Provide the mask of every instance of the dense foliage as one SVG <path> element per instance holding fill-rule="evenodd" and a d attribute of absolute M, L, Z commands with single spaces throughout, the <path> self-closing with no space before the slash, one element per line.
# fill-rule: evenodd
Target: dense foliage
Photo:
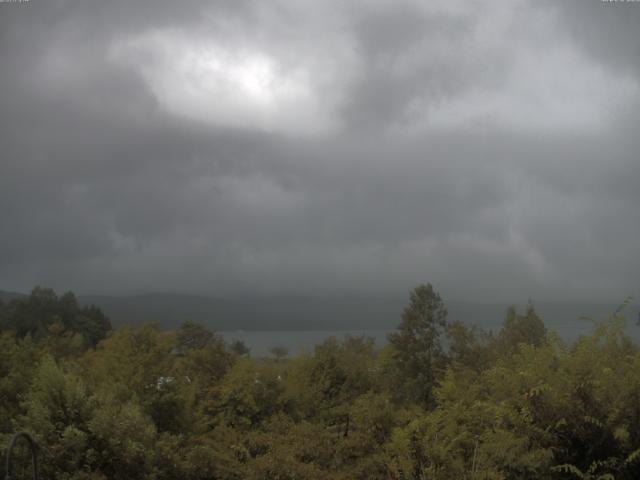
<path fill-rule="evenodd" d="M 277 479 L 386 479 L 631 479 L 640 477 L 640 350 L 625 333 L 625 322 L 620 312 L 594 324 L 594 332 L 569 345 L 547 330 L 531 304 L 523 314 L 509 308 L 501 330 L 491 334 L 458 322 L 448 322 L 445 304 L 431 285 L 421 285 L 412 292 L 398 329 L 384 349 L 377 351 L 371 339 L 361 337 L 330 338 L 310 352 L 290 358 L 285 350 L 274 350 L 272 359 L 252 359 L 244 344 L 227 345 L 220 337 L 200 325 L 188 321 L 176 332 L 164 332 L 152 325 L 114 330 L 99 309 L 79 307 L 71 293 L 58 297 L 51 290 L 35 289 L 31 296 L 0 305 L 0 439 L 5 446 L 12 432 L 26 429 L 41 446 L 43 478 L 65 480 L 134 479 Z"/>

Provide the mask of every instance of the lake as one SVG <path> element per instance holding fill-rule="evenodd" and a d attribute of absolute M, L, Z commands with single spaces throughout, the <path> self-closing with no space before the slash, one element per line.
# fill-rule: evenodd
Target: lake
<path fill-rule="evenodd" d="M 359 330 L 317 330 L 305 331 L 301 330 L 247 331 L 242 330 L 217 332 L 227 341 L 242 340 L 250 350 L 253 357 L 271 356 L 269 350 L 274 347 L 279 346 L 288 348 L 291 356 L 298 354 L 301 350 L 312 351 L 315 346 L 332 336 L 340 339 L 346 336 L 368 336 L 374 339 L 376 347 L 381 348 L 387 344 L 387 336 L 394 329 L 361 329 Z M 573 342 L 581 335 L 585 335 L 593 332 L 593 323 L 585 320 L 580 319 L 573 315 L 553 315 L 549 313 L 545 319 L 546 329 L 556 332 L 565 342 Z M 629 320 L 626 332 L 637 341 L 640 341 L 640 329 L 635 322 Z M 502 320 L 491 322 L 484 321 L 480 326 L 484 329 L 496 332 L 500 329 Z M 605 309 L 598 315 L 594 315 L 593 318 L 602 319 L 606 317 Z M 638 310 L 636 306 L 632 311 L 631 319 L 638 318 Z"/>
<path fill-rule="evenodd" d="M 375 341 L 376 347 L 382 348 L 386 343 L 386 335 L 393 330 L 383 330 L 315 331 L 239 331 L 225 331 L 217 332 L 227 341 L 242 340 L 250 350 L 252 358 L 259 357 L 270 356 L 269 350 L 274 347 L 279 346 L 285 347 L 289 349 L 292 356 L 297 354 L 304 350 L 312 352 L 314 347 L 333 335 L 339 339 L 347 335 L 354 336 L 364 336 L 372 337 Z"/>

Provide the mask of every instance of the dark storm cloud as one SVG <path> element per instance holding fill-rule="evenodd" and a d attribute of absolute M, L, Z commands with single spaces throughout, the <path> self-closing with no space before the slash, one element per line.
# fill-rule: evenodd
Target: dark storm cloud
<path fill-rule="evenodd" d="M 407 121 L 410 114 L 407 110 L 413 100 L 428 95 L 436 98 L 453 92 L 463 87 L 466 79 L 460 74 L 464 67 L 463 63 L 452 63 L 443 56 L 439 58 L 424 54 L 435 41 L 440 48 L 445 43 L 454 42 L 468 35 L 470 18 L 442 14 L 429 15 L 416 4 L 400 4 L 395 5 L 389 4 L 354 14 L 354 28 L 358 49 L 362 56 L 363 68 L 358 75 L 358 80 L 352 85 L 349 97 L 346 103 L 345 114 L 350 124 L 357 128 L 365 128 L 382 124 Z"/>
<path fill-rule="evenodd" d="M 27 289 L 37 283 L 95 293 L 162 290 L 216 294 L 398 294 L 420 281 L 432 281 L 452 297 L 508 299 L 530 297 L 618 298 L 634 291 L 639 281 L 640 192 L 639 143 L 634 127 L 638 121 L 637 41 L 632 20 L 640 6 L 601 5 L 494 2 L 490 7 L 470 2 L 292 2 L 120 2 L 34 2 L 0 5 L 0 116 L 2 235 L 0 239 L 0 288 Z M 618 39 L 605 44 L 605 32 Z"/>
<path fill-rule="evenodd" d="M 640 37 L 637 33 L 638 26 L 640 21 L 640 9 L 632 2 L 585 2 L 577 0 L 571 0 L 564 2 L 549 2 L 550 7 L 557 10 L 560 22 L 564 25 L 569 34 L 575 39 L 577 45 L 587 54 L 592 56 L 599 62 L 607 66 L 619 70 L 621 74 L 633 75 L 637 78 L 640 73 Z"/>

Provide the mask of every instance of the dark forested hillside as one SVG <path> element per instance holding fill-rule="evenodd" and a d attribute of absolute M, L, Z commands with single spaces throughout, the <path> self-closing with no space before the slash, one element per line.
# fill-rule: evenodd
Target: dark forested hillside
<path fill-rule="evenodd" d="M 234 330 L 387 330 L 396 327 L 398 315 L 405 302 L 405 298 L 291 298 L 287 297 L 263 299 L 256 298 L 228 299 L 203 296 L 169 294 L 131 295 L 128 296 L 78 295 L 78 302 L 84 305 L 96 304 L 111 318 L 114 325 L 139 325 L 149 322 L 157 322 L 165 328 L 174 329 L 185 320 L 197 321 L 217 331 Z M 602 318 L 617 308 L 617 303 L 595 303 L 587 301 L 558 301 L 554 302 L 536 302 L 536 307 L 547 323 L 560 333 L 565 339 L 572 340 L 589 329 L 587 324 L 577 321 L 580 316 Z M 500 328 L 501 322 L 509 303 L 493 301 L 489 302 L 451 300 L 447 302 L 450 319 L 463 321 L 491 329 Z M 640 306 L 637 302 L 627 308 L 628 318 L 637 318 Z M 526 301 L 521 301 L 520 308 L 526 307 Z"/>
<path fill-rule="evenodd" d="M 150 294 L 133 296 L 80 296 L 79 300 L 84 303 L 96 304 L 111 317 L 116 325 L 128 324 L 139 325 L 153 320 L 166 328 L 176 328 L 185 318 L 202 323 L 216 330 L 336 330 L 366 328 L 371 329 L 381 329 L 393 327 L 393 320 L 402 304 L 401 300 L 356 299 L 271 298 L 267 299 L 248 298 L 236 299 L 227 299 L 202 296 L 167 294 Z"/>
<path fill-rule="evenodd" d="M 595 478 L 636 479 L 640 473 L 640 348 L 628 335 L 623 309 L 591 323 L 591 332 L 568 344 L 547 326 L 533 304 L 505 311 L 500 328 L 494 333 L 451 319 L 445 302 L 431 285 L 422 285 L 413 290 L 385 349 L 377 349 L 367 337 L 328 338 L 312 351 L 289 359 L 274 348 L 273 358 L 255 359 L 242 343 L 227 344 L 215 332 L 196 322 L 185 322 L 172 332 L 150 325 L 112 329 L 108 318 L 96 307 L 80 307 L 72 293 L 59 296 L 47 289 L 36 288 L 30 296 L 0 303 L 0 439 L 5 446 L 12 432 L 24 430 L 32 434 L 40 446 L 43 478 L 72 480 L 99 479 L 364 479 L 532 479 Z"/>
<path fill-rule="evenodd" d="M 27 295 L 21 293 L 8 291 L 0 290 L 0 301 L 8 302 L 9 301 L 20 298 L 24 297 Z"/>

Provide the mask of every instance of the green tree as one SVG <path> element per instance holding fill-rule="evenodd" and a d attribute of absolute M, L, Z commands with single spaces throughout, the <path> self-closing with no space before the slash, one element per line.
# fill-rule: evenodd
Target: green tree
<path fill-rule="evenodd" d="M 5 332 L 0 335 L 0 432 L 9 433 L 14 432 L 14 423 L 17 418 L 24 413 L 24 400 L 30 388 L 32 380 L 43 355 L 43 351 L 35 341 L 29 336 L 19 340 L 9 332 Z"/>
<path fill-rule="evenodd" d="M 59 320 L 58 298 L 55 292 L 49 288 L 35 287 L 28 297 L 15 299 L 9 302 L 7 307 L 8 313 L 6 321 L 6 328 L 12 331 L 20 338 L 30 335 L 36 337 L 42 337 L 47 334 L 49 326 Z"/>
<path fill-rule="evenodd" d="M 232 341 L 229 348 L 230 348 L 231 352 L 238 356 L 249 356 L 250 354 L 250 350 L 248 346 L 241 340 L 235 340 L 233 341 Z"/>
<path fill-rule="evenodd" d="M 495 343 L 495 339 L 492 333 L 488 333 L 474 325 L 470 326 L 456 320 L 448 324 L 446 330 L 446 334 L 448 342 L 448 355 L 454 367 L 459 366 L 480 370 L 487 368 L 492 362 L 496 352 L 494 352 Z"/>
<path fill-rule="evenodd" d="M 176 341 L 178 349 L 189 350 L 196 350 L 205 347 L 211 343 L 216 341 L 216 335 L 210 330 L 201 324 L 191 321 L 186 321 L 181 324 L 176 333 Z"/>
<path fill-rule="evenodd" d="M 289 350 L 287 347 L 281 346 L 274 346 L 269 350 L 276 362 L 280 362 L 284 359 L 289 355 Z"/>
<path fill-rule="evenodd" d="M 30 389 L 23 403 L 26 414 L 20 421 L 21 427 L 33 433 L 38 444 L 43 446 L 42 457 L 43 473 L 46 478 L 60 478 L 60 473 L 84 470 L 87 466 L 88 460 L 86 456 L 90 445 L 89 432 L 89 424 L 93 411 L 89 393 L 83 381 L 76 376 L 65 374 L 51 357 L 45 357 L 38 369 Z"/>
<path fill-rule="evenodd" d="M 29 296 L 12 300 L 3 310 L 2 328 L 11 331 L 20 338 L 30 335 L 36 338 L 44 338 L 51 335 L 71 337 L 75 334 L 81 335 L 81 348 L 94 347 L 112 330 L 110 319 L 95 305 L 80 307 L 73 292 L 68 292 L 58 297 L 54 290 L 49 288 L 35 287 Z"/>
<path fill-rule="evenodd" d="M 96 305 L 91 305 L 80 308 L 77 314 L 77 321 L 75 330 L 82 334 L 85 340 L 90 347 L 96 347 L 98 343 L 106 338 L 108 334 L 112 329 L 111 321 Z"/>
<path fill-rule="evenodd" d="M 281 396 L 283 387 L 278 372 L 274 365 L 258 364 L 248 359 L 240 359 L 227 373 L 220 384 L 210 389 L 210 394 L 207 400 L 207 411 L 212 425 L 225 425 L 233 428 L 242 429 L 256 428 L 263 422 L 282 408 Z"/>
<path fill-rule="evenodd" d="M 298 416 L 330 422 L 347 414 L 349 406 L 354 399 L 372 389 L 375 372 L 375 355 L 373 349 L 373 340 L 365 337 L 352 337 L 348 336 L 340 341 L 332 336 L 316 347 L 313 355 L 306 354 L 287 363 L 285 390 L 285 396 Z"/>
<path fill-rule="evenodd" d="M 527 306 L 524 314 L 519 314 L 514 306 L 509 307 L 501 330 L 499 334 L 499 341 L 502 345 L 504 352 L 509 353 L 514 351 L 522 344 L 537 346 L 541 346 L 545 341 L 546 333 L 546 328 L 544 322 L 538 315 L 533 305 L 530 302 Z"/>
<path fill-rule="evenodd" d="M 3 331 L 7 330 L 8 324 L 7 326 L 8 316 L 9 312 L 8 311 L 7 305 L 1 298 L 0 300 L 0 333 L 5 332 Z"/>
<path fill-rule="evenodd" d="M 446 326 L 447 310 L 438 292 L 434 290 L 431 284 L 421 284 L 410 293 L 410 303 L 402 313 L 402 319 L 397 331 L 389 335 L 388 339 L 394 350 L 394 357 L 400 374 L 398 378 L 405 392 L 414 400 L 426 406 L 433 406 L 433 397 L 432 393 L 438 373 L 443 367 L 443 355 L 440 338 Z"/>

